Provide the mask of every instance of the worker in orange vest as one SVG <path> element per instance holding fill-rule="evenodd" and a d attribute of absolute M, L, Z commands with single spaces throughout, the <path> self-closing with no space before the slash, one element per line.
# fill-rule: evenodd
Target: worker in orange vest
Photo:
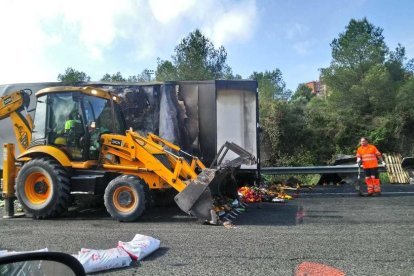
<path fill-rule="evenodd" d="M 380 182 L 378 170 L 378 160 L 380 160 L 381 164 L 385 166 L 385 163 L 379 150 L 373 145 L 368 142 L 367 138 L 363 137 L 359 140 L 361 145 L 357 150 L 357 163 L 359 167 L 362 164 L 364 170 L 368 196 L 379 195 L 381 194 Z"/>

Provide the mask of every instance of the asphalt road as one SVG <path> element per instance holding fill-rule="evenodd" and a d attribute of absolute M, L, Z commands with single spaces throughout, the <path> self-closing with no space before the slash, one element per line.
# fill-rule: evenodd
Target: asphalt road
<path fill-rule="evenodd" d="M 29 218 L 0 219 L 0 249 L 17 250 L 32 250 L 47 247 L 51 251 L 60 251 L 72 254 L 76 253 L 82 248 L 105 249 L 115 247 L 118 241 L 129 241 L 137 233 L 152 236 L 161 240 L 161 248 L 150 256 L 138 263 L 133 263 L 132 267 L 101 273 L 105 275 L 295 275 L 295 268 L 304 262 L 318 263 L 338 269 L 349 275 L 414 275 L 414 185 L 397 186 L 383 185 L 383 196 L 374 198 L 358 197 L 350 186 L 335 186 L 319 187 L 311 191 L 302 191 L 300 197 L 286 203 L 263 203 L 250 205 L 247 212 L 240 215 L 233 228 L 201 225 L 194 219 L 187 216 L 175 207 L 158 207 L 148 211 L 141 221 L 134 223 L 119 223 L 112 220 L 101 208 L 73 210 L 61 218 L 52 220 L 33 220 Z"/>

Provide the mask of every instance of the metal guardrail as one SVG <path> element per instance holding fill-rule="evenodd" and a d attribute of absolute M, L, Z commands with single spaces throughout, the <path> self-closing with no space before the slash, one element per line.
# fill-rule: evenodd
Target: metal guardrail
<path fill-rule="evenodd" d="M 260 173 L 264 175 L 272 175 L 303 174 L 328 174 L 333 173 L 331 174 L 338 173 L 358 173 L 358 165 L 337 165 L 335 166 L 319 166 L 297 167 L 265 167 L 261 168 Z M 383 165 L 378 167 L 379 172 L 386 172 L 386 169 Z"/>

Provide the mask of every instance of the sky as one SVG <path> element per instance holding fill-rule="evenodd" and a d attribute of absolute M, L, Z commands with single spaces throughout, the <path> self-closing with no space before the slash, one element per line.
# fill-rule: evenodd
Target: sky
<path fill-rule="evenodd" d="M 156 70 L 157 59 L 170 60 L 175 48 L 183 38 L 196 29 L 200 29 L 203 33 L 218 48 L 221 44 L 227 51 L 227 63 L 232 69 L 234 74 L 238 74 L 247 79 L 253 72 L 280 69 L 287 87 L 294 91 L 300 83 L 319 79 L 319 69 L 329 66 L 331 59 L 331 41 L 342 33 L 351 19 L 361 19 L 365 17 L 374 25 L 382 28 L 386 43 L 390 49 L 395 49 L 399 43 L 406 48 L 406 56 L 414 59 L 414 1 L 408 0 L 288 0 L 145 0 L 36 0 L 0 0 L 0 84 L 57 81 L 57 76 L 68 67 L 84 72 L 97 82 L 105 73 L 113 74 L 119 72 L 125 77 L 141 73 L 145 69 Z"/>

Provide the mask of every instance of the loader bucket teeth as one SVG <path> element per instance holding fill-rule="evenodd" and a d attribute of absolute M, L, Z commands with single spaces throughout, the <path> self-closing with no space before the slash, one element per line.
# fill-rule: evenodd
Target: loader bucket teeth
<path fill-rule="evenodd" d="M 211 212 L 210 212 L 213 207 L 213 199 L 209 188 L 207 187 L 215 175 L 215 169 L 206 169 L 199 174 L 197 178 L 191 181 L 184 190 L 175 196 L 175 200 L 180 209 L 187 213 L 196 217 L 203 220 L 211 220 Z"/>
<path fill-rule="evenodd" d="M 220 197 L 234 194 L 230 192 L 232 187 L 229 188 L 226 184 L 226 178 L 229 177 L 230 170 L 225 170 L 205 169 L 199 174 L 197 178 L 191 181 L 184 190 L 175 197 L 175 200 L 180 209 L 189 214 L 198 218 L 198 219 L 208 221 L 214 224 L 217 223 L 217 216 L 213 210 L 216 197 Z"/>

